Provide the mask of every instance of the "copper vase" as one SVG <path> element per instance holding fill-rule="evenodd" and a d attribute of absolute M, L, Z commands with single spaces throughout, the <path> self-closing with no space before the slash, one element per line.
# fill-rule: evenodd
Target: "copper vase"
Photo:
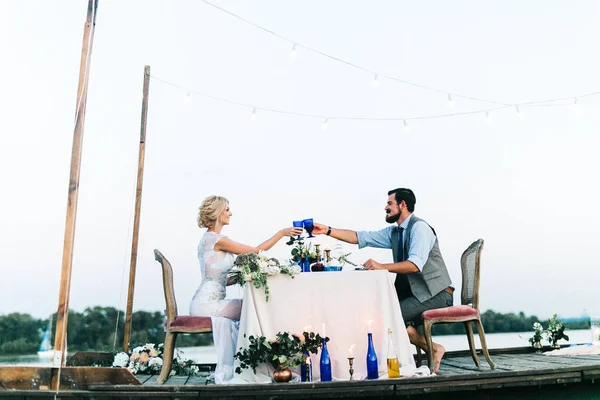
<path fill-rule="evenodd" d="M 275 382 L 280 383 L 285 383 L 289 382 L 292 378 L 292 372 L 290 368 L 288 367 L 278 366 L 273 373 L 273 378 Z"/>

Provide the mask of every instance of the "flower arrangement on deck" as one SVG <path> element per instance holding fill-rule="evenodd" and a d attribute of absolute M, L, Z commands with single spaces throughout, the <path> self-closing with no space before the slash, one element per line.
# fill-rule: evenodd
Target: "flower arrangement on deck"
<path fill-rule="evenodd" d="M 556 343 L 562 339 L 569 341 L 569 337 L 564 333 L 565 329 L 565 325 L 561 322 L 559 322 L 557 318 L 557 314 L 554 314 L 550 320 L 549 325 L 547 331 L 548 335 L 547 337 L 548 343 L 552 345 L 555 349 L 560 346 Z"/>
<path fill-rule="evenodd" d="M 248 337 L 250 344 L 246 349 L 240 347 L 240 351 L 235 354 L 235 358 L 240 361 L 240 366 L 236 368 L 236 373 L 240 374 L 243 369 L 251 368 L 256 374 L 256 368 L 261 364 L 268 363 L 275 368 L 288 368 L 296 366 L 306 361 L 307 353 L 316 353 L 321 346 L 323 338 L 319 334 L 304 331 L 302 337 L 286 332 L 278 332 L 274 341 L 268 341 L 266 337 L 262 336 L 257 337 L 252 335 Z M 325 342 L 329 341 L 329 337 L 325 337 Z"/>
<path fill-rule="evenodd" d="M 157 344 L 149 343 L 142 346 L 135 347 L 129 354 L 124 352 L 117 353 L 114 358 L 112 367 L 126 368 L 134 374 L 142 373 L 143 374 L 155 374 L 160 372 L 163 364 L 163 351 L 164 347 L 163 343 Z M 176 356 L 173 361 L 170 376 L 177 375 L 182 375 L 187 376 L 199 374 L 199 368 L 193 364 L 193 360 L 183 358 L 182 353 L 177 349 Z"/>
<path fill-rule="evenodd" d="M 546 331 L 544 330 L 542 325 L 538 322 L 535 322 L 533 325 L 534 332 L 532 338 L 531 336 L 528 340 L 531 345 L 537 348 L 541 347 L 541 342 L 545 335 L 546 335 Z"/>
<path fill-rule="evenodd" d="M 268 257 L 263 251 L 258 254 L 252 253 L 241 254 L 237 256 L 232 269 L 229 274 L 229 278 L 233 284 L 245 285 L 247 282 L 251 282 L 258 289 L 263 287 L 265 292 L 266 300 L 269 301 L 269 294 L 268 277 L 283 274 L 293 277 L 302 271 L 298 265 L 282 266 L 277 259 Z"/>
<path fill-rule="evenodd" d="M 549 321 L 548 329 L 544 329 L 542 325 L 538 322 L 533 323 L 534 333 L 528 340 L 533 347 L 540 349 L 542 340 L 546 339 L 551 346 L 557 348 L 560 346 L 556 343 L 562 339 L 568 341 L 569 337 L 564 332 L 566 327 L 565 327 L 564 323 L 558 321 L 557 314 L 554 314 Z"/>

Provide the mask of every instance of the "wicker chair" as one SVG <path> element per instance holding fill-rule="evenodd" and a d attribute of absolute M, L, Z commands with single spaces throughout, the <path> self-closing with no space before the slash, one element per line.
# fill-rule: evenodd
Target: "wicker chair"
<path fill-rule="evenodd" d="M 484 331 L 481 321 L 478 306 L 479 298 L 480 266 L 481 254 L 484 242 L 483 239 L 478 239 L 469 246 L 463 253 L 461 259 L 462 280 L 461 299 L 461 305 L 425 311 L 422 315 L 424 322 L 424 335 L 430 350 L 428 354 L 428 364 L 431 371 L 433 370 L 434 351 L 432 345 L 431 329 L 434 324 L 439 323 L 463 323 L 465 327 L 473 360 L 478 367 L 481 365 L 476 351 L 471 321 L 476 324 L 482 347 L 482 352 L 486 359 L 492 370 L 496 368 L 490 357 L 486 343 Z"/>
<path fill-rule="evenodd" d="M 164 327 L 165 332 L 163 364 L 157 384 L 163 384 L 169 376 L 171 370 L 175 346 L 176 338 L 179 333 L 212 333 L 212 325 L 210 317 L 183 316 L 178 316 L 177 307 L 174 291 L 173 280 L 173 272 L 170 262 L 164 257 L 160 251 L 155 249 L 154 252 L 156 261 L 160 262 L 162 266 L 163 276 L 163 282 L 166 305 L 166 312 L 167 320 Z"/>

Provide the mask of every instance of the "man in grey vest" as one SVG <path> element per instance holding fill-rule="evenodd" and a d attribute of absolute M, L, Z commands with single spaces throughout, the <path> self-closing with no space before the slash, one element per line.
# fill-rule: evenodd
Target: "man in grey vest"
<path fill-rule="evenodd" d="M 436 231 L 424 221 L 413 214 L 416 198 L 411 189 L 400 188 L 389 191 L 386 207 L 386 221 L 393 225 L 379 231 L 368 232 L 337 229 L 326 225 L 315 223 L 314 234 L 325 234 L 351 244 L 358 244 L 359 248 L 370 247 L 392 249 L 393 263 L 383 264 L 371 259 L 365 262 L 364 266 L 370 270 L 385 269 L 396 274 L 395 285 L 403 317 L 411 343 L 428 352 L 425 337 L 418 333 L 415 327 L 422 324 L 421 315 L 426 310 L 452 306 L 454 289 L 439 248 Z M 435 360 L 434 373 L 438 370 L 445 348 L 434 342 Z"/>

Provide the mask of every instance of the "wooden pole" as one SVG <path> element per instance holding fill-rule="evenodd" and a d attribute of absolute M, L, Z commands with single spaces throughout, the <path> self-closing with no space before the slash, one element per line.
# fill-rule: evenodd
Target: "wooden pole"
<path fill-rule="evenodd" d="M 84 128 L 89 72 L 97 8 L 97 0 L 88 0 L 87 18 L 84 27 L 83 41 L 80 65 L 80 69 L 75 118 L 75 123 L 70 172 L 64 240 L 60 286 L 54 347 L 55 351 L 53 362 L 53 367 L 62 367 L 64 363 L 66 344 L 66 337 L 73 253 L 76 219 L 82 147 Z M 53 378 L 53 388 L 58 389 L 58 381 Z"/>
<path fill-rule="evenodd" d="M 146 132 L 147 120 L 148 99 L 150 72 L 150 66 L 145 66 L 144 71 L 144 79 L 142 104 L 141 123 L 137 180 L 135 207 L 135 211 L 131 255 L 129 281 L 126 316 L 125 320 L 123 350 L 129 352 L 133 302 L 136 270 L 139 231 L 144 169 Z"/>

